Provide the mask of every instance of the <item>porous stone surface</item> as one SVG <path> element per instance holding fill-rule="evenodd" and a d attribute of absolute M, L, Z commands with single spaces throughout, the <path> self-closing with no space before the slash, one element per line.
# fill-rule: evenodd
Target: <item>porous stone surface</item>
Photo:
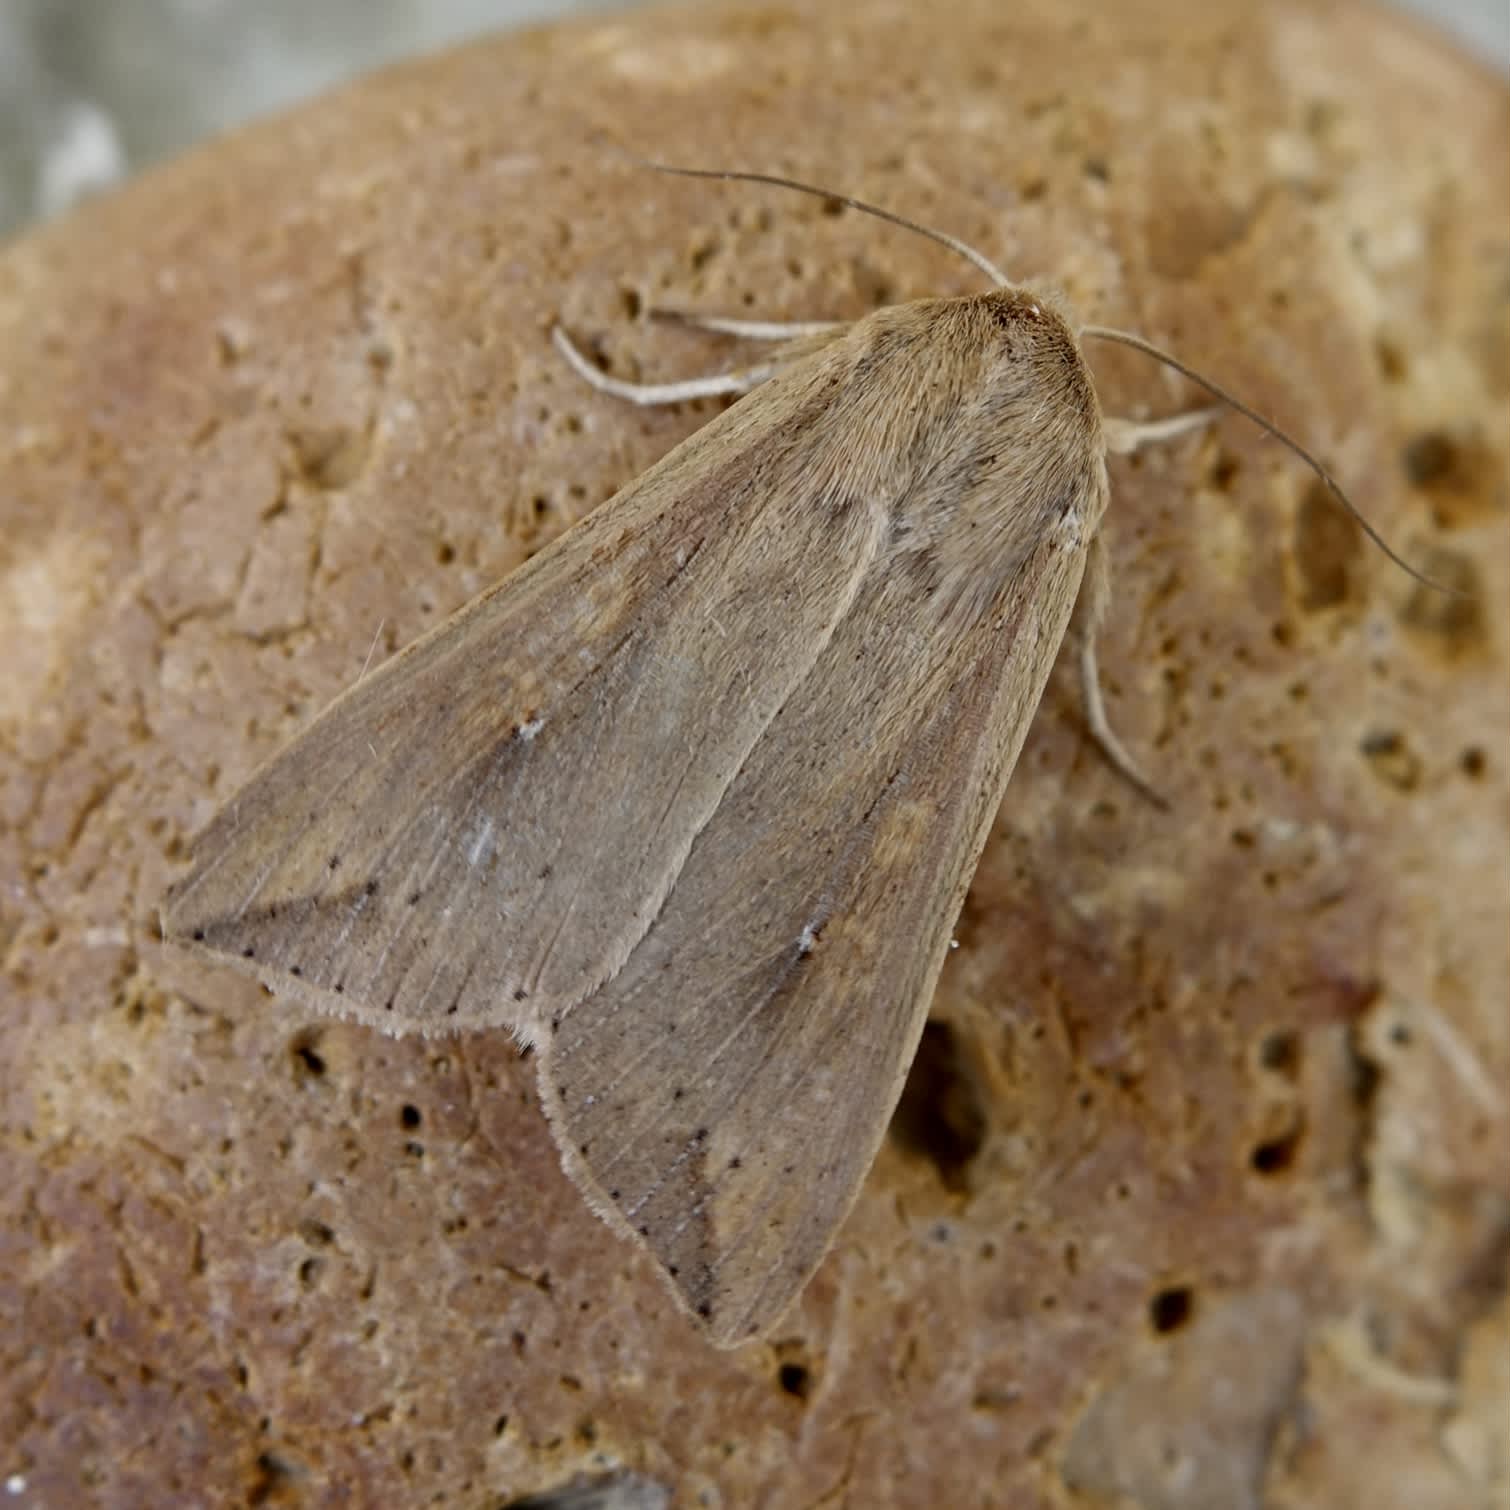
<path fill-rule="evenodd" d="M 701 4 L 505 37 L 387 73 L 191 155 L 0 254 L 0 1456 L 0 1475 L 21 1506 L 502 1505 L 550 1491 L 672 1506 L 1395 1507 L 1487 1510 L 1510 1495 L 1510 889 L 1509 206 L 1496 173 L 1510 121 L 1507 86 L 1390 12 L 1324 0 L 857 4 Z M 496 579 L 694 430 L 711 406 L 639 412 L 585 390 L 546 339 L 558 317 L 618 376 L 668 378 L 740 360 L 736 344 L 640 318 L 652 304 L 819 319 L 979 282 L 937 246 L 814 201 L 645 173 L 616 144 L 659 158 L 791 172 L 863 195 L 974 241 L 1014 273 L 1052 278 L 1087 319 L 1137 328 L 1230 385 L 1323 455 L 1381 532 L 1466 597 L 1422 590 L 1370 547 L 1293 458 L 1238 420 L 1112 468 L 1115 598 L 1102 647 L 1112 718 L 1173 806 L 1160 813 L 1113 776 L 1086 740 L 1070 667 L 1055 675 L 980 868 L 894 1130 L 825 1266 L 770 1343 L 715 1353 L 561 1175 L 527 1060 L 502 1035 L 412 1042 L 300 1016 L 244 980 L 164 956 L 155 911 L 190 832 L 341 686 Z M 1093 355 L 1108 410 L 1161 415 L 1190 401 L 1183 383 L 1128 352 Z"/>

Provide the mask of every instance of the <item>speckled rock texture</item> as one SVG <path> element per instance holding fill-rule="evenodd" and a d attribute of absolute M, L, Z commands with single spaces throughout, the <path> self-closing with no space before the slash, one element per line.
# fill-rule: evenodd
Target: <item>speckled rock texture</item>
<path fill-rule="evenodd" d="M 503 38 L 389 73 L 202 151 L 0 254 L 0 1477 L 18 1506 L 503 1506 L 555 1490 L 638 1506 L 1488 1510 L 1510 1497 L 1510 425 L 1510 204 L 1502 190 L 1510 90 L 1390 12 L 1317 0 L 700 5 Z M 817 319 L 979 283 L 942 249 L 817 201 L 647 175 L 614 144 L 666 159 L 797 172 L 966 236 L 1021 276 L 1052 276 L 1086 318 L 1138 328 L 1230 384 L 1321 452 L 1382 531 L 1470 597 L 1424 592 L 1366 544 L 1292 458 L 1240 421 L 1112 468 L 1116 597 L 1103 647 L 1112 718 L 1175 806 L 1142 803 L 1089 746 L 1069 666 L 1055 674 L 976 881 L 895 1128 L 831 1256 L 771 1344 L 716 1354 L 681 1319 L 645 1260 L 608 1234 L 561 1175 L 527 1061 L 500 1035 L 414 1043 L 302 1017 L 244 980 L 163 956 L 155 908 L 191 834 L 248 773 L 363 668 L 457 607 L 694 430 L 712 406 L 640 413 L 584 390 L 547 343 L 558 316 L 619 376 L 673 377 L 739 361 L 737 344 L 642 318 L 654 303 Z M 1107 408 L 1158 415 L 1190 401 L 1181 381 L 1123 351 L 1095 353 Z"/>

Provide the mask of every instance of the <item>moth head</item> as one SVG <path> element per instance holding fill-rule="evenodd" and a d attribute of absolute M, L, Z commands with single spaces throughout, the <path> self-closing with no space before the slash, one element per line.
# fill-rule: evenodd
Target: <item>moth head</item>
<path fill-rule="evenodd" d="M 1048 290 L 1013 284 L 995 263 L 963 240 L 856 198 L 778 175 L 735 171 L 693 169 L 650 163 L 658 171 L 694 178 L 717 179 L 766 184 L 842 204 L 936 242 L 965 259 L 994 283 L 993 293 L 959 303 L 973 304 L 1000 323 L 1027 361 L 1041 364 L 1041 375 L 1051 378 L 1057 374 L 1084 380 L 1064 389 L 1063 396 L 1081 407 L 1085 430 L 1091 437 L 1101 484 L 1096 519 L 1105 505 L 1105 436 L 1095 389 L 1084 366 L 1079 343 L 1082 338 L 1109 341 L 1132 347 L 1183 374 L 1225 405 L 1242 414 L 1304 461 L 1318 476 L 1338 504 L 1388 558 L 1423 585 L 1452 597 L 1465 596 L 1458 589 L 1430 578 L 1402 558 L 1359 511 L 1321 462 L 1287 433 L 1219 385 L 1139 335 L 1089 323 L 1078 329 L 1065 302 Z M 1164 439 L 1188 429 L 1188 425 L 1165 431 Z M 1125 438 L 1128 424 L 1121 422 Z"/>
<path fill-rule="evenodd" d="M 1076 335 L 1076 321 L 1067 301 L 1055 290 L 1028 285 L 1007 286 L 962 300 L 981 346 L 985 369 L 981 379 L 998 393 L 1001 412 L 991 428 L 1009 433 L 1013 445 L 1030 453 L 1047 446 L 1063 449 L 1069 462 L 1078 468 L 1087 457 L 1102 455 L 1101 410 L 1093 379 Z"/>

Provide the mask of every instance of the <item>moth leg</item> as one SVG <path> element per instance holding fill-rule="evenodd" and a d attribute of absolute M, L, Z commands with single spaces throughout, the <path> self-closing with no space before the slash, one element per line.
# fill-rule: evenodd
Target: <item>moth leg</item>
<path fill-rule="evenodd" d="M 664 405 L 715 396 L 744 394 L 759 386 L 778 370 L 782 363 L 774 361 L 733 372 L 663 384 L 641 384 L 616 379 L 600 371 L 587 360 L 558 326 L 552 329 L 552 339 L 558 350 L 578 375 L 597 390 L 642 406 Z"/>
<path fill-rule="evenodd" d="M 1154 805 L 1167 810 L 1169 802 L 1147 781 L 1109 723 L 1102 693 L 1096 651 L 1096 640 L 1109 598 L 1109 562 L 1103 537 L 1099 533 L 1091 543 L 1084 580 L 1075 610 L 1080 644 L 1079 661 L 1084 708 L 1089 731 L 1110 765 Z M 1116 417 L 1103 418 L 1103 433 L 1108 452 L 1128 455 L 1142 446 L 1178 438 L 1211 423 L 1222 411 L 1221 406 L 1210 406 L 1154 421 L 1137 421 Z"/>
<path fill-rule="evenodd" d="M 1090 734 L 1111 766 L 1155 806 L 1166 810 L 1170 804 L 1146 779 L 1110 725 L 1102 693 L 1096 651 L 1096 640 L 1110 595 L 1109 560 L 1103 536 L 1098 533 L 1091 542 L 1085 574 L 1074 612 L 1079 643 L 1079 664 L 1086 721 Z"/>
<path fill-rule="evenodd" d="M 1103 433 L 1107 450 L 1114 454 L 1130 454 L 1143 445 L 1174 439 L 1200 428 L 1215 419 L 1222 411 L 1221 406 L 1211 406 L 1155 421 L 1141 421 L 1112 417 L 1103 418 Z"/>
<path fill-rule="evenodd" d="M 835 334 L 846 328 L 847 322 L 831 321 L 802 321 L 780 322 L 750 320 L 654 307 L 649 312 L 652 318 L 683 324 L 706 331 L 757 341 L 788 341 Z"/>

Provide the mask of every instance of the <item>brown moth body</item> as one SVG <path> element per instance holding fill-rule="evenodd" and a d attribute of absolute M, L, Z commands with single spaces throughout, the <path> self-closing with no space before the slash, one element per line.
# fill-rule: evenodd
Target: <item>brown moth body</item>
<path fill-rule="evenodd" d="M 194 842 L 193 867 L 165 903 L 165 936 L 243 965 L 280 995 L 396 1031 L 505 1026 L 539 1048 L 542 1092 L 568 1168 L 603 1214 L 646 1242 L 717 1341 L 737 1341 L 775 1318 L 819 1262 L 873 1158 L 913 1054 L 963 893 L 1061 640 L 1107 494 L 1098 405 L 1071 330 L 1047 297 L 1011 290 L 881 309 L 774 376 L 488 593 L 359 682 L 254 777 Z"/>
<path fill-rule="evenodd" d="M 538 1049 L 541 1094 L 568 1171 L 603 1217 L 648 1247 L 679 1298 L 718 1344 L 736 1344 L 773 1326 L 821 1260 L 874 1158 L 916 1047 L 961 901 L 1083 585 L 1081 654 L 1091 727 L 1124 770 L 1095 689 L 1093 638 L 1103 577 L 1097 531 L 1109 500 L 1105 453 L 1187 430 L 1206 414 L 1145 426 L 1103 418 L 1073 327 L 1053 296 L 1005 285 L 982 295 L 898 305 L 784 346 L 751 392 L 518 570 L 347 691 L 247 784 L 194 841 L 191 868 L 165 901 L 166 938 L 249 970 L 280 995 L 395 1032 L 505 1027 Z"/>

